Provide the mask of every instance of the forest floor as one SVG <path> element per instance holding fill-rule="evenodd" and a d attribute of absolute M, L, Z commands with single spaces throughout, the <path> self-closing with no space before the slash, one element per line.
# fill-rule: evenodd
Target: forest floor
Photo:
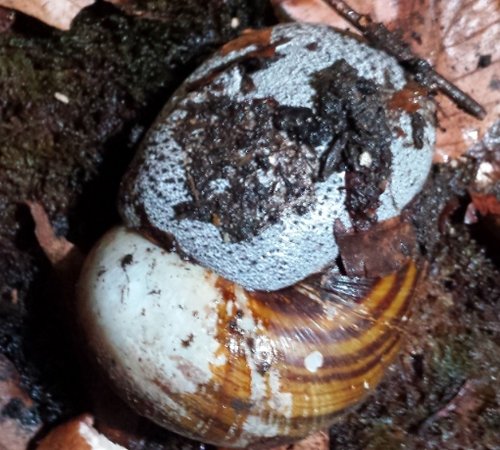
<path fill-rule="evenodd" d="M 118 222 L 115 200 L 120 179 L 144 133 L 174 89 L 209 54 L 243 30 L 277 22 L 266 0 L 235 0 L 218 1 L 190 0 L 174 6 L 168 0 L 142 3 L 142 15 L 100 2 L 80 13 L 69 32 L 58 31 L 20 14 L 0 35 L 0 449 L 23 450 L 21 438 L 8 448 L 1 432 L 16 426 L 28 435 L 42 436 L 55 425 L 87 411 L 95 415 L 101 431 L 120 428 L 120 424 L 107 425 L 92 401 L 71 336 L 71 326 L 61 302 L 72 300 L 61 294 L 60 280 L 42 250 L 34 234 L 34 223 L 26 201 L 36 201 L 44 207 L 57 234 L 66 238 L 85 254 L 103 232 Z M 330 448 L 339 450 L 446 449 L 500 449 L 500 207 L 500 183 L 481 184 L 481 170 L 500 161 L 500 129 L 498 125 L 468 155 L 447 163 L 435 164 L 424 192 L 412 209 L 422 256 L 427 262 L 428 276 L 423 279 L 400 356 L 374 394 L 330 429 Z M 126 442 L 131 450 L 198 448 L 198 444 L 176 437 L 143 421 L 134 428 L 135 438 Z M 4 388 L 7 373 L 19 385 L 19 395 L 8 398 Z"/>

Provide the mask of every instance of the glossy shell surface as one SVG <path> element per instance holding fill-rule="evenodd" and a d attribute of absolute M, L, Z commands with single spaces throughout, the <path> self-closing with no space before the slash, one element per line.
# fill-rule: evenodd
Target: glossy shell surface
<path fill-rule="evenodd" d="M 417 276 L 416 266 L 411 262 L 398 272 L 378 279 L 364 280 L 362 289 L 352 284 L 347 295 L 319 290 L 318 279 L 313 277 L 288 289 L 270 293 L 249 292 L 209 271 L 161 249 L 135 232 L 117 228 L 109 232 L 88 256 L 79 284 L 78 314 L 90 349 L 115 386 L 134 409 L 161 425 L 192 438 L 224 446 L 269 445 L 292 441 L 331 424 L 340 413 L 360 400 L 376 386 L 398 350 L 402 325 L 406 318 Z"/>
<path fill-rule="evenodd" d="M 398 92 L 403 92 L 407 83 L 404 72 L 394 59 L 354 38 L 327 27 L 302 24 L 285 24 L 266 30 L 250 33 L 227 45 L 191 75 L 168 103 L 160 117 L 147 136 L 137 157 L 123 183 L 120 204 L 121 213 L 127 226 L 144 230 L 154 236 L 173 236 L 179 248 L 192 259 L 250 290 L 276 290 L 293 284 L 333 263 L 339 252 L 332 232 L 335 222 L 349 229 L 352 223 L 345 205 L 346 198 L 345 175 L 344 171 L 332 172 L 325 180 L 316 180 L 311 202 L 298 214 L 293 208 L 284 208 L 274 220 L 256 234 L 239 241 L 229 240 L 219 228 L 215 219 L 210 222 L 177 217 L 175 212 L 178 205 L 194 199 L 189 186 L 193 181 L 186 169 L 189 153 L 198 151 L 188 137 L 180 142 L 176 134 L 186 123 L 189 109 L 196 105 L 201 105 L 210 98 L 223 96 L 233 104 L 240 105 L 265 99 L 281 106 L 314 109 L 315 92 L 311 81 L 318 72 L 343 59 L 363 77 L 376 83 L 389 106 Z M 412 107 L 421 114 L 421 148 L 415 148 L 410 112 L 402 108 L 394 108 L 388 115 L 392 136 L 390 151 L 392 158 L 390 174 L 376 212 L 379 221 L 399 215 L 402 209 L 421 189 L 430 169 L 434 144 L 433 102 L 423 97 L 416 100 Z M 231 122 L 213 110 L 205 130 L 236 127 L 238 122 Z M 241 64 L 251 62 L 256 58 L 265 62 L 242 75 Z M 226 180 L 218 179 L 213 182 L 214 195 L 228 188 Z M 314 157 L 324 150 L 324 143 L 320 142 L 308 149 Z M 266 184 L 267 168 L 256 174 Z M 360 164 L 370 164 L 369 150 Z M 256 146 L 266 146 L 265 142 L 255 142 Z"/>

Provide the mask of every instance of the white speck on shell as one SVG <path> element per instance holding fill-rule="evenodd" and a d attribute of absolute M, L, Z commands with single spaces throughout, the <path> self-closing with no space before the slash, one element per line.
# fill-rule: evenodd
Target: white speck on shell
<path fill-rule="evenodd" d="M 318 351 L 314 351 L 305 357 L 304 361 L 304 365 L 306 369 L 310 372 L 314 373 L 320 368 L 321 368 L 324 362 L 324 358 L 322 353 Z"/>
<path fill-rule="evenodd" d="M 367 151 L 365 151 L 361 154 L 359 164 L 362 166 L 366 167 L 370 167 L 372 162 L 372 158 L 369 152 Z"/>

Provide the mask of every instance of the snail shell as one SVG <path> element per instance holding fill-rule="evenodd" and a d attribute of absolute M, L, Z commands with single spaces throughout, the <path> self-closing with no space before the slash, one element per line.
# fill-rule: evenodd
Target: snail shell
<path fill-rule="evenodd" d="M 178 250 L 204 266 L 250 290 L 275 290 L 285 288 L 333 264 L 339 252 L 333 234 L 333 225 L 337 223 L 348 229 L 359 225 L 359 211 L 349 203 L 353 198 L 361 202 L 368 198 L 362 209 L 369 216 L 361 226 L 396 217 L 421 189 L 430 170 L 434 140 L 434 103 L 425 96 L 411 98 L 406 105 L 401 103 L 408 81 L 403 70 L 393 58 L 353 37 L 320 25 L 287 24 L 246 34 L 225 46 L 190 76 L 170 100 L 157 122 L 149 132 L 135 161 L 122 183 L 120 209 L 125 225 L 161 241 L 174 240 Z M 343 129 L 346 122 L 359 123 L 356 133 Z"/>
<path fill-rule="evenodd" d="M 90 348 L 123 397 L 139 412 L 161 425 L 186 436 L 218 445 L 240 447 L 277 444 L 298 439 L 316 430 L 329 426 L 340 413 L 362 399 L 379 381 L 398 350 L 401 336 L 400 328 L 407 315 L 418 272 L 414 263 L 410 262 L 398 272 L 376 279 L 352 280 L 341 289 L 328 291 L 319 288 L 319 277 L 311 277 L 289 288 L 273 292 L 250 292 L 198 265 L 181 259 L 178 254 L 167 252 L 135 232 L 120 227 L 109 232 L 92 251 L 85 264 L 79 286 L 78 312 Z"/>

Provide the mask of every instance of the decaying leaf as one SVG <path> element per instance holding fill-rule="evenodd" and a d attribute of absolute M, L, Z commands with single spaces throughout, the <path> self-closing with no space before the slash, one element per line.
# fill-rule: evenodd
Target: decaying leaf
<path fill-rule="evenodd" d="M 442 160 L 459 156 L 484 137 L 486 133 L 500 117 L 500 32 L 500 3 L 496 0 L 457 0 L 442 2 L 427 1 L 421 2 L 413 1 L 400 2 L 407 7 L 400 12 L 397 23 L 406 33 L 407 38 L 413 37 L 412 44 L 416 52 L 427 57 L 436 69 L 458 86 L 478 100 L 487 110 L 487 117 L 482 121 L 473 118 L 454 107 L 449 100 L 442 96 L 438 97 L 439 106 L 438 117 L 440 128 L 437 141 L 437 156 Z"/>
<path fill-rule="evenodd" d="M 436 70 L 474 98 L 486 108 L 487 116 L 483 121 L 477 120 L 460 110 L 448 99 L 442 95 L 437 95 L 439 128 L 437 139 L 436 160 L 443 161 L 459 156 L 469 149 L 474 143 L 483 138 L 486 133 L 500 117 L 500 31 L 500 5 L 498 0 L 454 0 L 438 2 L 427 0 L 376 0 L 369 2 L 361 0 L 349 0 L 349 5 L 361 13 L 370 15 L 375 21 L 384 23 L 390 30 L 400 29 L 403 36 L 417 54 L 429 60 L 434 66 Z M 272 0 L 280 13 L 291 19 L 319 23 L 324 23 L 341 28 L 353 29 L 331 9 L 325 7 L 324 0 Z"/>
<path fill-rule="evenodd" d="M 111 442 L 105 437 L 97 432 L 93 427 L 93 418 L 87 415 L 83 415 L 56 428 L 40 442 L 36 450 L 126 450 L 125 448 Z"/>
<path fill-rule="evenodd" d="M 323 23 L 343 29 L 348 29 L 352 32 L 359 33 L 343 19 L 323 0 L 271 0 L 276 9 L 277 15 L 286 20 L 300 21 L 314 23 Z M 400 0 L 372 1 L 368 2 L 365 0 L 351 0 L 347 2 L 351 7 L 361 13 L 370 15 L 375 20 L 387 24 L 397 18 Z"/>
<path fill-rule="evenodd" d="M 50 25 L 63 30 L 68 30 L 74 17 L 85 7 L 93 3 L 96 0 L 0 0 L 0 6 L 20 11 L 26 14 L 34 17 Z"/>
<path fill-rule="evenodd" d="M 471 192 L 472 203 L 477 211 L 483 216 L 490 215 L 496 216 L 500 217 L 500 202 L 495 195 L 491 194 L 482 194 Z"/>
<path fill-rule="evenodd" d="M 50 222 L 46 212 L 42 205 L 36 202 L 27 201 L 26 203 L 30 209 L 35 225 L 35 234 L 39 243 L 50 262 L 55 265 L 64 260 L 74 249 L 74 245 L 69 242 L 64 238 L 56 236 Z"/>
<path fill-rule="evenodd" d="M 335 237 L 338 245 L 343 267 L 347 275 L 354 277 L 358 276 L 377 277 L 400 269 L 412 255 L 415 247 L 415 234 L 412 226 L 399 218 L 395 218 L 379 223 L 365 231 L 342 230 L 337 226 L 335 230 Z"/>

